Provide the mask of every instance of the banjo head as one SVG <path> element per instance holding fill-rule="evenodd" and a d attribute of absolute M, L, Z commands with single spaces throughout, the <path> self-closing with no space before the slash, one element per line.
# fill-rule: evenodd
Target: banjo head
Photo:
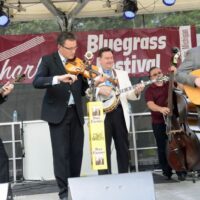
<path fill-rule="evenodd" d="M 110 96 L 99 95 L 99 99 L 97 100 L 100 100 L 103 104 L 103 111 L 106 113 L 108 113 L 112 111 L 118 106 L 120 99 L 119 93 L 117 94 L 118 93 L 114 90 L 112 90 Z"/>

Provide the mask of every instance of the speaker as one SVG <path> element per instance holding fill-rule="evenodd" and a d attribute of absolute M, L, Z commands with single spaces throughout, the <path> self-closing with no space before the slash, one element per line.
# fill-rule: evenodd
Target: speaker
<path fill-rule="evenodd" d="M 8 195 L 8 191 L 9 185 L 8 183 L 4 183 L 0 184 L 0 200 L 7 200 Z"/>
<path fill-rule="evenodd" d="M 72 178 L 68 178 L 69 184 L 69 200 L 112 200 L 110 199 L 119 200 L 123 200 L 121 199 L 130 200 L 136 199 L 139 200 L 155 200 L 155 193 L 154 189 L 152 173 L 150 172 L 139 172 L 135 173 L 128 173 L 112 175 L 105 175 L 88 177 Z"/>

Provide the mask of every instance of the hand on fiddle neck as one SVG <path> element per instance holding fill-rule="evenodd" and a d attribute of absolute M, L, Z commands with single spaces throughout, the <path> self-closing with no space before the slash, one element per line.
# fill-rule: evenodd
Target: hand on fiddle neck
<path fill-rule="evenodd" d="M 75 75 L 69 74 L 66 74 L 58 76 L 57 75 L 58 81 L 65 83 L 67 83 L 72 84 L 73 83 L 77 80 L 77 76 Z"/>
<path fill-rule="evenodd" d="M 102 75 L 98 76 L 95 78 L 95 86 L 97 86 L 102 83 L 104 83 L 107 79 L 107 77 Z"/>
<path fill-rule="evenodd" d="M 195 80 L 195 86 L 199 88 L 200 88 L 200 77 L 197 77 Z"/>

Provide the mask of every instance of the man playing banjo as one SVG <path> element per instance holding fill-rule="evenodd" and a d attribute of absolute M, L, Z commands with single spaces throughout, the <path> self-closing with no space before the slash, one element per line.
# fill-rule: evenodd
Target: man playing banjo
<path fill-rule="evenodd" d="M 101 74 L 107 74 L 99 78 L 100 83 L 97 88 L 97 99 L 102 101 L 106 108 L 107 106 L 105 119 L 104 124 L 105 122 L 105 134 L 107 154 L 108 170 L 99 170 L 98 172 L 100 175 L 105 174 L 111 174 L 111 142 L 113 137 L 115 145 L 117 157 L 118 171 L 120 173 L 127 173 L 129 170 L 129 150 L 128 133 L 130 126 L 129 111 L 128 100 L 138 100 L 141 92 L 144 88 L 144 84 L 141 83 L 136 85 L 136 87 L 130 91 L 119 94 L 115 94 L 115 92 L 118 93 L 118 91 L 126 88 L 131 87 L 131 82 L 126 71 L 118 70 L 114 69 L 114 59 L 112 49 L 105 47 L 99 50 L 99 60 L 101 66 L 99 70 Z M 110 82 L 108 77 L 111 77 L 117 81 L 113 82 Z M 108 105 L 105 104 L 109 101 Z"/>

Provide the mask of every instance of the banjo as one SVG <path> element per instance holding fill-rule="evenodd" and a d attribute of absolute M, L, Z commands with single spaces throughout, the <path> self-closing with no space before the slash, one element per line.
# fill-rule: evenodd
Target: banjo
<path fill-rule="evenodd" d="M 120 102 L 120 95 L 121 93 L 125 93 L 129 91 L 134 90 L 137 85 L 137 84 L 122 89 L 120 89 L 116 87 L 114 88 L 113 86 L 110 96 L 98 95 L 97 100 L 101 101 L 103 104 L 103 111 L 106 113 L 108 113 L 116 109 Z M 142 81 L 140 82 L 142 83 L 146 86 L 156 82 L 167 81 L 170 79 L 166 76 L 164 76 L 160 78 L 154 80 Z"/>

